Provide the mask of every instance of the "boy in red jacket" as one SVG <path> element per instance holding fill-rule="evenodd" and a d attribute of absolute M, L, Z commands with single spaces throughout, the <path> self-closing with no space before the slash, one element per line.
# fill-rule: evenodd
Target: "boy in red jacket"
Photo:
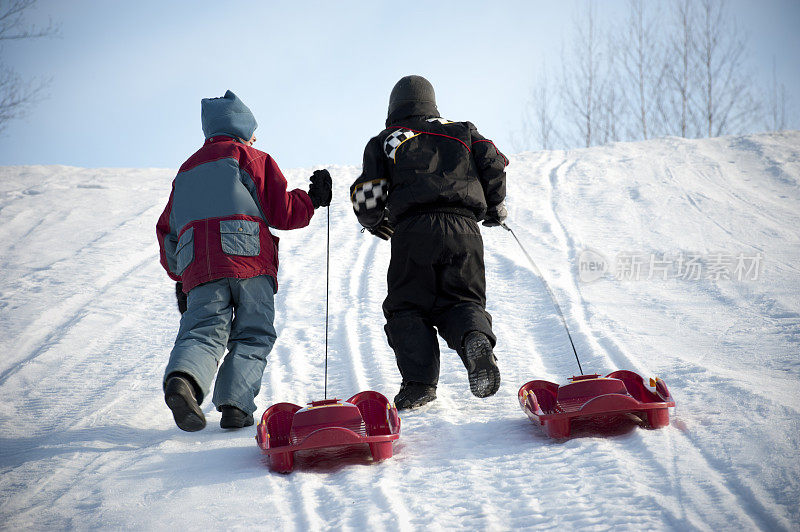
<path fill-rule="evenodd" d="M 216 372 L 213 403 L 222 414 L 220 424 L 224 428 L 237 428 L 253 425 L 254 399 L 258 394 L 267 357 L 276 339 L 274 326 L 274 294 L 277 290 L 278 238 L 271 234 L 270 227 L 283 230 L 306 227 L 317 207 L 330 205 L 332 180 L 327 170 L 315 171 L 308 192 L 297 189 L 288 192 L 286 180 L 271 155 L 252 148 L 257 123 L 247 106 L 230 90 L 223 98 L 202 99 L 201 114 L 205 144 L 182 165 L 174 181 L 169 201 L 157 224 L 161 263 L 171 278 L 182 284 L 182 290 L 187 296 L 178 334 L 164 376 L 165 399 L 179 428 L 186 431 L 200 431 L 207 423 L 199 406 L 209 391 Z"/>

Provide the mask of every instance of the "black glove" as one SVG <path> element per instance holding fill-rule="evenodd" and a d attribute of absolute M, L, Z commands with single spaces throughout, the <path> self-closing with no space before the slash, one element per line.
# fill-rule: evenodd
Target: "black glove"
<path fill-rule="evenodd" d="M 183 314 L 187 309 L 187 294 L 184 293 L 183 290 L 182 282 L 176 282 L 175 290 L 176 294 L 177 303 L 180 314 Z"/>
<path fill-rule="evenodd" d="M 487 227 L 495 227 L 501 225 L 507 217 L 508 214 L 503 202 L 497 205 L 488 209 L 483 220 L 482 224 Z"/>
<path fill-rule="evenodd" d="M 384 217 L 379 224 L 371 228 L 366 228 L 370 233 L 384 240 L 389 240 L 392 236 L 394 231 L 392 226 L 390 222 Z"/>
<path fill-rule="evenodd" d="M 330 174 L 326 168 L 322 170 L 316 170 L 310 178 L 311 183 L 309 187 L 308 194 L 315 209 L 321 207 L 325 207 L 329 206 L 332 198 L 332 180 Z"/>

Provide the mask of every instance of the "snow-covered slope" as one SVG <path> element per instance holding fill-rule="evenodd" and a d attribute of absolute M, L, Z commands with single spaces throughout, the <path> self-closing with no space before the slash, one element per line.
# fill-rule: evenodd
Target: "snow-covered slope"
<path fill-rule="evenodd" d="M 178 324 L 171 283 L 158 264 L 154 224 L 168 196 L 173 171 L 31 167 L 0 167 L 0 524 L 0 528 L 114 528 L 420 529 L 616 528 L 629 529 L 796 529 L 800 526 L 800 296 L 800 132 L 692 141 L 665 139 L 582 150 L 528 153 L 512 157 L 509 171 L 509 223 L 548 278 L 566 314 L 585 371 L 602 372 L 623 368 L 664 378 L 678 404 L 668 428 L 654 431 L 626 425 L 585 429 L 566 442 L 549 441 L 518 409 L 516 389 L 535 377 L 561 382 L 578 371 L 564 332 L 542 286 L 509 233 L 499 228 L 484 229 L 490 313 L 494 316 L 503 383 L 497 395 L 484 401 L 471 397 L 458 356 L 444 349 L 438 401 L 403 415 L 403 431 L 392 460 L 372 464 L 360 457 L 304 459 L 290 476 L 270 473 L 255 443 L 253 428 L 227 433 L 218 427 L 219 414 L 205 404 L 210 427 L 196 434 L 177 430 L 162 399 L 161 376 Z M 358 168 L 334 167 L 335 202 L 331 209 L 332 258 L 329 391 L 341 398 L 371 388 L 393 397 L 400 383 L 393 356 L 384 339 L 381 309 L 390 244 L 360 233 L 346 194 Z M 325 212 L 319 212 L 307 229 L 282 233 L 277 327 L 279 334 L 257 403 L 261 409 L 278 400 L 302 403 L 323 395 Z M 579 269 L 588 248 L 605 257 L 608 274 L 592 282 L 581 282 Z M 303 187 L 311 168 L 286 171 L 290 184 Z"/>

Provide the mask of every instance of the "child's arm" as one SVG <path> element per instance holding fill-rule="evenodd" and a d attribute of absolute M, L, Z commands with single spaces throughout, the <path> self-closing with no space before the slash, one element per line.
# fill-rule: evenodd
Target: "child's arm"
<path fill-rule="evenodd" d="M 350 192 L 352 205 L 359 222 L 373 234 L 383 239 L 391 237 L 392 231 L 385 217 L 385 210 L 389 189 L 389 180 L 385 165 L 385 158 L 379 138 L 375 137 L 369 141 L 365 149 L 361 175 L 356 180 L 350 188 Z"/>
<path fill-rule="evenodd" d="M 156 229 L 160 250 L 160 262 L 171 278 L 176 281 L 181 281 L 181 277 L 174 273 L 177 268 L 177 263 L 175 254 L 178 242 L 178 236 L 172 231 L 170 223 L 170 217 L 172 208 L 174 189 L 173 183 L 173 189 L 170 195 L 169 200 L 157 223 Z"/>
<path fill-rule="evenodd" d="M 255 160 L 251 165 L 264 165 L 259 169 L 262 176 L 262 184 L 258 191 L 258 198 L 268 224 L 272 227 L 282 230 L 301 228 L 307 226 L 314 213 L 314 206 L 307 192 L 300 189 L 295 189 L 287 192 L 288 183 L 276 163 L 270 156 L 265 154 L 263 158 Z"/>
<path fill-rule="evenodd" d="M 488 207 L 485 219 L 488 220 L 496 218 L 501 222 L 505 217 L 505 209 L 503 205 L 506 194 L 506 179 L 505 168 L 508 164 L 508 160 L 496 147 L 492 141 L 485 138 L 478 132 L 474 125 L 469 123 L 472 141 L 471 145 L 472 154 L 477 166 Z"/>

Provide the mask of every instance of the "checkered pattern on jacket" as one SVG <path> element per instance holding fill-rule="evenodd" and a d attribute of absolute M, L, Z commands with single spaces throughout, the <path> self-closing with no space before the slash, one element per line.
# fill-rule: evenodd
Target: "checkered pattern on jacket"
<path fill-rule="evenodd" d="M 388 195 L 388 179 L 379 179 L 370 181 L 357 185 L 353 192 L 351 199 L 354 209 L 357 214 L 371 210 L 379 209 L 382 211 L 385 206 Z"/>
<path fill-rule="evenodd" d="M 397 150 L 401 144 L 408 140 L 421 134 L 407 129 L 396 129 L 384 140 L 384 151 L 390 159 L 395 160 L 395 155 Z"/>
<path fill-rule="evenodd" d="M 394 161 L 397 150 L 402 143 L 423 133 L 421 132 L 415 132 L 411 130 L 402 128 L 394 131 L 384 140 L 384 151 L 388 157 Z M 430 123 L 449 124 L 454 122 L 438 117 L 434 117 L 425 120 Z"/>

